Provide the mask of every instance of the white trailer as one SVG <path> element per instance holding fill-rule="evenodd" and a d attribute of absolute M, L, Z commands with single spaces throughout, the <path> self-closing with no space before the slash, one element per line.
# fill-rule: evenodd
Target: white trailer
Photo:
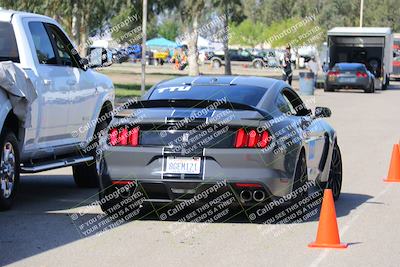
<path fill-rule="evenodd" d="M 329 68 L 332 68 L 334 64 L 341 62 L 346 62 L 361 63 L 365 64 L 369 71 L 375 74 L 376 80 L 375 84 L 376 88 L 386 89 L 389 84 L 389 77 L 393 70 L 392 59 L 393 61 L 393 36 L 391 28 L 375 27 L 336 27 L 328 31 L 328 56 Z"/>
<path fill-rule="evenodd" d="M 391 74 L 391 79 L 399 79 L 400 77 L 400 33 L 394 33 L 393 36 L 393 61 L 392 66 L 393 64 L 393 70 Z"/>

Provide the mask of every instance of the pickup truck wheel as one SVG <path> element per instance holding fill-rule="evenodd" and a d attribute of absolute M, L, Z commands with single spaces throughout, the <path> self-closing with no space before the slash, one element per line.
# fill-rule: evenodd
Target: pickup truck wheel
<path fill-rule="evenodd" d="M 4 129 L 1 135 L 0 140 L 1 149 L 0 172 L 0 211 L 7 210 L 11 208 L 19 182 L 20 171 L 19 168 L 20 162 L 18 146 L 18 142 L 13 132 L 7 129 Z"/>
<path fill-rule="evenodd" d="M 107 122 L 104 121 L 99 123 L 96 127 L 94 139 L 89 145 L 91 150 L 84 154 L 93 156 L 94 160 L 73 166 L 73 172 L 74 180 L 77 186 L 82 187 L 98 187 L 98 183 L 101 172 L 102 164 L 102 159 L 103 155 L 101 149 L 98 149 L 99 145 L 99 140 L 102 140 L 105 134 L 105 129 L 108 127 Z"/>
<path fill-rule="evenodd" d="M 264 65 L 261 60 L 256 60 L 255 62 L 254 60 L 253 67 L 257 69 L 261 69 L 265 66 Z"/>
<path fill-rule="evenodd" d="M 219 60 L 215 59 L 212 61 L 212 67 L 215 69 L 217 69 L 221 67 L 221 62 Z"/>

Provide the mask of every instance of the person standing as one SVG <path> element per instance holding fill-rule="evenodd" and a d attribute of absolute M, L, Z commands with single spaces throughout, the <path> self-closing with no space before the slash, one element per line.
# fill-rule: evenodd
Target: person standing
<path fill-rule="evenodd" d="M 291 64 L 291 59 L 290 46 L 288 45 L 284 54 L 283 63 L 282 65 L 283 69 L 283 80 L 288 82 L 289 86 L 290 85 L 292 84 L 292 80 L 293 72 Z"/>

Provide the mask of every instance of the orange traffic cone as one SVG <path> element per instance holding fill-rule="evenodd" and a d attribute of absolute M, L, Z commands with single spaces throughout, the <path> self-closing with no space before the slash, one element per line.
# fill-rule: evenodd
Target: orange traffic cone
<path fill-rule="evenodd" d="M 383 181 L 388 182 L 400 182 L 400 148 L 399 144 L 395 144 L 393 147 L 393 148 L 390 165 L 388 175 L 388 177 Z"/>
<path fill-rule="evenodd" d="M 317 238 L 315 242 L 309 244 L 308 247 L 313 248 L 338 248 L 342 249 L 347 248 L 348 244 L 340 243 L 340 239 L 339 235 L 333 196 L 331 189 L 325 189 L 323 199 L 318 229 Z"/>

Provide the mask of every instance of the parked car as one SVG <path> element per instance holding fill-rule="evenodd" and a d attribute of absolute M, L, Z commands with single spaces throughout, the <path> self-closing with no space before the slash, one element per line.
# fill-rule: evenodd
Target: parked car
<path fill-rule="evenodd" d="M 5 210 L 11 207 L 19 185 L 20 173 L 33 173 L 73 165 L 73 175 L 77 186 L 96 186 L 99 178 L 99 165 L 98 140 L 111 119 L 109 112 L 113 110 L 114 96 L 114 86 L 109 78 L 88 68 L 88 60 L 80 57 L 69 38 L 58 23 L 49 17 L 23 12 L 0 10 L 0 125 L 1 129 L 0 140 L 1 157 L 0 164 L 0 210 Z M 104 63 L 108 61 L 100 52 L 99 63 Z"/>
<path fill-rule="evenodd" d="M 245 49 L 229 49 L 229 53 L 230 59 L 232 64 L 241 64 L 246 63 L 256 68 L 260 68 L 264 67 L 267 63 L 262 55 L 258 55 L 256 56 L 251 54 L 251 52 Z M 215 51 L 214 53 L 210 54 L 209 61 L 212 67 L 215 68 L 219 68 L 223 65 L 225 64 L 225 58 L 224 51 Z"/>
<path fill-rule="evenodd" d="M 265 67 L 270 67 L 275 68 L 280 67 L 280 64 L 279 59 L 275 52 L 275 50 L 271 49 L 267 49 L 269 50 L 262 50 L 255 54 L 256 58 L 261 58 L 262 60 L 255 61 L 254 66 L 254 67 L 259 69 Z"/>
<path fill-rule="evenodd" d="M 336 89 L 343 89 L 348 88 L 361 89 L 368 93 L 375 93 L 375 77 L 372 73 L 368 71 L 365 65 L 360 63 L 337 63 L 326 75 L 325 87 L 325 91 L 333 91 Z"/>
<path fill-rule="evenodd" d="M 199 49 L 199 60 L 201 64 L 204 64 L 208 59 L 212 58 L 213 54 L 214 54 L 214 50 L 212 50 L 208 48 L 202 48 L 204 49 Z"/>
<path fill-rule="evenodd" d="M 115 63 L 121 64 L 121 63 L 125 62 L 129 59 L 128 55 L 126 51 L 122 49 L 111 49 L 112 55 L 112 62 Z"/>
<path fill-rule="evenodd" d="M 317 107 L 313 115 L 295 91 L 283 81 L 269 78 L 232 76 L 197 77 L 183 77 L 163 82 L 153 87 L 140 101 L 129 106 L 123 115 L 114 118 L 110 125 L 108 137 L 103 141 L 104 159 L 101 163 L 100 198 L 101 208 L 108 213 L 116 213 L 129 207 L 133 200 L 128 197 L 141 191 L 147 202 L 168 204 L 174 201 L 190 203 L 195 200 L 202 203 L 202 194 L 217 184 L 222 184 L 224 180 L 227 185 L 224 189 L 230 188 L 241 206 L 265 205 L 271 201 L 290 195 L 290 199 L 295 202 L 308 194 L 304 187 L 308 181 L 315 181 L 323 188 L 327 186 L 332 189 L 335 200 L 339 197 L 342 183 L 342 165 L 339 147 L 335 130 L 323 118 L 331 115 L 329 108 Z"/>

